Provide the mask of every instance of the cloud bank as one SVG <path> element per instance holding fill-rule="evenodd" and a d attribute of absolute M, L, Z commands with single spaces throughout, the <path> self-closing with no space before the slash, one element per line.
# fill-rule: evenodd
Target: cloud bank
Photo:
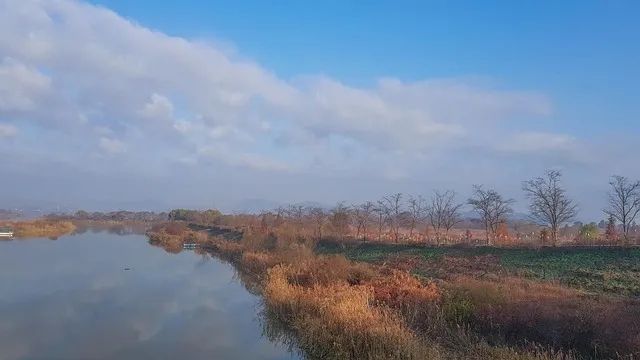
<path fill-rule="evenodd" d="M 356 87 L 323 75 L 300 75 L 287 80 L 238 53 L 203 40 L 176 37 L 143 26 L 122 17 L 108 9 L 73 0 L 0 0 L 0 150 L 7 161 L 8 179 L 34 175 L 47 165 L 76 179 L 99 179 L 109 176 L 125 176 L 140 179 L 138 183 L 150 185 L 180 176 L 194 182 L 193 191 L 203 191 L 194 184 L 219 181 L 265 190 L 253 194 L 259 197 L 284 197 L 283 201 L 303 196 L 301 191 L 287 191 L 282 184 L 293 178 L 296 190 L 306 185 L 307 199 L 317 199 L 328 189 L 337 190 L 329 200 L 348 197 L 348 188 L 364 177 L 377 184 L 370 191 L 409 191 L 423 183 L 422 193 L 427 192 L 429 184 L 463 188 L 484 180 L 504 187 L 500 174 L 518 173 L 525 177 L 551 165 L 578 169 L 598 161 L 586 142 L 571 135 L 542 132 L 535 124 L 554 114 L 553 100 L 540 93 L 526 89 L 514 90 L 485 77 L 441 78 L 407 82 L 391 77 L 378 78 L 372 87 Z M 520 171 L 522 161 L 532 161 L 526 172 Z M 240 200 L 242 189 L 230 196 Z M 383 188 L 395 182 L 398 188 Z M 623 170 L 639 174 L 637 168 Z M 254 182 L 239 181 L 246 176 Z"/>

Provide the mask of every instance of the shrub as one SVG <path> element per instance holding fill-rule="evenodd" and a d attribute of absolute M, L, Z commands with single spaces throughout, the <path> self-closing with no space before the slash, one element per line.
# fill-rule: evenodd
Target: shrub
<path fill-rule="evenodd" d="M 443 298 L 442 307 L 445 318 L 448 322 L 458 325 L 468 324 L 472 323 L 475 318 L 475 309 L 474 305 L 465 292 L 458 290 L 447 293 Z"/>
<path fill-rule="evenodd" d="M 595 223 L 589 223 L 591 224 L 586 224 L 581 227 L 579 232 L 579 236 L 580 240 L 587 241 L 594 241 L 598 239 L 599 237 L 599 229 Z"/>

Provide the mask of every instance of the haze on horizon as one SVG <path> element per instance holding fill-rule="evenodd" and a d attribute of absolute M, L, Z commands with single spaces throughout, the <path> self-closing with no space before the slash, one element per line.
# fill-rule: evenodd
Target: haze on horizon
<path fill-rule="evenodd" d="M 133 204 L 152 207 L 173 206 L 217 207 L 227 211 L 248 198 L 277 203 L 315 201 L 325 203 L 370 201 L 395 192 L 429 195 L 432 189 L 455 190 L 462 202 L 469 196 L 472 184 L 483 184 L 517 200 L 516 211 L 527 211 L 520 183 L 550 168 L 562 169 L 569 194 L 580 204 L 580 219 L 601 220 L 608 178 L 617 174 L 640 180 L 639 105 L 640 24 L 636 20 L 640 2 L 569 1 L 560 3 L 491 1 L 485 2 L 351 1 L 296 2 L 224 1 L 151 1 L 0 0 L 0 197 L 5 203 L 52 202 L 73 207 L 105 208 Z"/>

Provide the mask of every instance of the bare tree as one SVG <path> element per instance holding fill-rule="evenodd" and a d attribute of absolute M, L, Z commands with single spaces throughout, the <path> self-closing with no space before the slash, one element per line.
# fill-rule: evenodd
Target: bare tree
<path fill-rule="evenodd" d="M 350 212 L 348 207 L 346 207 L 344 202 L 339 202 L 330 212 L 330 222 L 336 232 L 338 236 L 343 237 L 348 234 L 350 219 Z"/>
<path fill-rule="evenodd" d="M 273 210 L 273 211 L 276 215 L 278 217 L 282 220 L 283 220 L 283 222 L 287 215 L 287 209 L 285 208 L 286 207 L 280 206 Z"/>
<path fill-rule="evenodd" d="M 441 235 L 441 231 L 444 227 L 447 233 L 460 221 L 460 210 L 463 204 L 456 203 L 455 200 L 456 192 L 448 190 L 443 193 L 436 190 L 431 198 L 431 203 L 427 210 L 427 214 L 430 223 L 436 233 L 437 242 L 439 243 Z"/>
<path fill-rule="evenodd" d="M 296 235 L 300 236 L 304 229 L 304 222 L 305 212 L 306 208 L 302 205 L 289 205 L 286 211 L 290 222 L 294 227 L 296 231 Z"/>
<path fill-rule="evenodd" d="M 278 224 L 279 219 L 277 214 L 273 212 L 269 211 L 262 211 L 260 214 L 260 225 L 261 231 L 265 232 L 269 232 L 273 231 L 275 227 L 276 227 L 280 224 Z"/>
<path fill-rule="evenodd" d="M 394 241 L 397 243 L 399 240 L 400 225 L 401 219 L 401 215 L 403 211 L 403 205 L 402 200 L 403 196 L 402 193 L 396 193 L 389 196 L 384 197 L 383 199 L 389 212 L 388 213 L 392 232 L 394 236 Z"/>
<path fill-rule="evenodd" d="M 376 216 L 376 222 L 378 233 L 377 237 L 379 241 L 382 234 L 383 228 L 389 217 L 389 210 L 386 204 L 383 200 L 378 200 L 373 209 L 373 212 Z"/>
<path fill-rule="evenodd" d="M 415 228 L 416 228 L 417 224 L 424 220 L 427 208 L 427 204 L 425 199 L 421 196 L 413 197 L 415 196 L 410 196 L 408 200 L 408 209 L 410 216 L 409 220 L 410 236 L 411 237 Z"/>
<path fill-rule="evenodd" d="M 485 227 L 487 244 L 490 244 L 491 234 L 495 238 L 499 225 L 507 222 L 507 216 L 513 212 L 512 206 L 515 201 L 512 199 L 504 199 L 496 190 L 486 190 L 480 185 L 473 185 L 473 197 L 469 199 L 467 203 L 480 215 Z"/>
<path fill-rule="evenodd" d="M 361 230 L 363 234 L 363 241 L 367 241 L 367 232 L 368 226 L 371 221 L 372 215 L 374 212 L 375 205 L 370 202 L 366 202 L 360 205 L 355 205 L 352 207 L 353 217 L 357 230 L 356 237 L 359 237 Z"/>
<path fill-rule="evenodd" d="M 558 228 L 561 224 L 572 220 L 577 214 L 577 205 L 566 195 L 566 191 L 560 184 L 560 180 L 562 176 L 561 171 L 555 170 L 548 170 L 545 177 L 539 177 L 523 182 L 522 188 L 530 202 L 529 206 L 531 219 L 535 222 L 545 224 L 551 228 L 551 240 L 554 247 L 557 241 Z"/>
<path fill-rule="evenodd" d="M 279 228 L 281 227 L 288 222 L 288 215 L 287 208 L 280 206 L 273 210 L 272 212 L 275 216 L 274 221 L 274 228 Z"/>
<path fill-rule="evenodd" d="M 281 225 L 290 225 L 291 219 L 289 208 L 290 207 L 279 206 L 275 211 L 280 220 Z"/>
<path fill-rule="evenodd" d="M 633 223 L 640 212 L 640 181 L 631 182 L 628 178 L 618 175 L 614 175 L 609 183 L 611 187 L 608 197 L 608 205 L 604 210 L 605 213 L 619 221 L 622 226 L 622 233 L 626 243 L 628 242 L 631 228 Z"/>
<path fill-rule="evenodd" d="M 314 235 L 319 239 L 321 239 L 323 234 L 322 230 L 328 221 L 329 217 L 329 213 L 321 207 L 315 206 L 308 208 L 307 212 L 310 218 L 314 225 Z"/>

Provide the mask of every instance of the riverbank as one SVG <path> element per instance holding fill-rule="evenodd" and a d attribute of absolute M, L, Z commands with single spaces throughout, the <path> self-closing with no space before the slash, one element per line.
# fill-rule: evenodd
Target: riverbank
<path fill-rule="evenodd" d="M 210 245 L 209 237 L 207 233 L 203 231 L 198 231 L 191 229 L 185 222 L 167 222 L 163 223 L 154 224 L 150 229 L 146 231 L 146 235 L 148 238 L 151 245 L 160 247 L 171 253 L 179 253 L 183 248 L 183 244 L 188 243 L 196 243 L 202 245 Z"/>
<path fill-rule="evenodd" d="M 396 254 L 395 261 L 365 262 L 350 255 L 350 247 L 339 245 L 343 253 L 327 253 L 325 245 L 275 232 L 270 234 L 246 233 L 241 239 L 231 241 L 218 237 L 203 237 L 204 246 L 234 265 L 244 280 L 248 280 L 263 297 L 265 312 L 270 323 L 290 335 L 287 341 L 292 342 L 309 358 L 378 359 L 411 359 L 415 358 L 528 359 L 615 358 L 620 354 L 636 354 L 640 349 L 637 327 L 640 320 L 640 306 L 636 300 L 590 294 L 553 282 L 486 271 L 487 275 L 478 276 L 458 271 L 442 277 L 418 273 L 409 268 L 413 259 L 409 254 Z M 457 266 L 464 268 L 468 265 L 460 260 Z M 343 254 L 350 256 L 354 261 L 347 260 Z"/>
<path fill-rule="evenodd" d="M 22 239 L 35 238 L 40 238 L 44 237 L 49 238 L 55 238 L 72 233 L 77 228 L 71 221 L 63 221 L 40 219 L 36 219 L 34 220 L 0 222 L 0 226 L 7 226 L 12 228 L 14 233 L 14 238 Z"/>

